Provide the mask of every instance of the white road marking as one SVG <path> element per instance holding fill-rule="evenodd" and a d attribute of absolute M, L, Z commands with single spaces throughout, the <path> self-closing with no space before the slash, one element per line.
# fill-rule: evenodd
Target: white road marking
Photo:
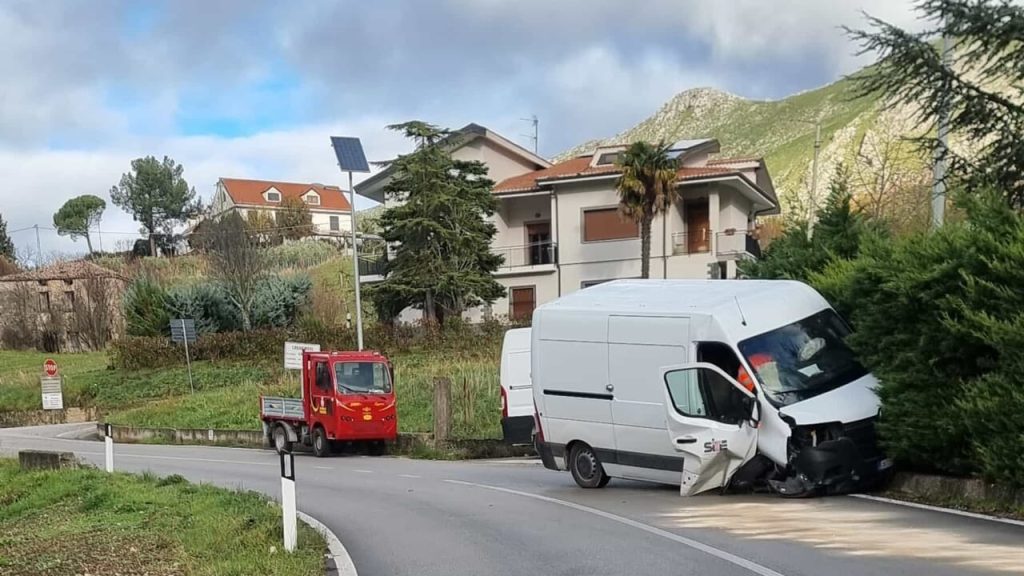
<path fill-rule="evenodd" d="M 305 513 L 298 511 L 297 516 L 304 522 L 309 525 L 324 537 L 327 542 L 329 551 L 329 556 L 333 558 L 337 569 L 336 574 L 340 576 L 358 576 L 356 569 L 348 552 L 338 537 L 328 528 L 322 523 Z"/>
<path fill-rule="evenodd" d="M 315 469 L 324 470 L 334 470 L 334 468 L 325 466 L 314 466 Z"/>
<path fill-rule="evenodd" d="M 358 469 L 353 469 L 352 471 L 354 472 L 368 474 L 372 474 L 373 472 L 372 470 Z"/>
<path fill-rule="evenodd" d="M 526 492 L 505 488 L 456 480 L 446 479 L 445 482 L 501 492 L 530 498 L 563 506 L 596 515 L 667 539 L 706 553 L 762 576 L 783 576 L 782 574 L 767 567 L 698 541 L 621 516 L 572 502 Z"/>
<path fill-rule="evenodd" d="M 215 463 L 224 464 L 238 464 L 258 466 L 278 466 L 278 463 L 269 463 L 245 461 L 233 460 L 211 459 L 187 457 L 162 456 L 130 454 L 118 452 L 115 458 L 127 458 L 150 459 Z M 105 454 L 101 452 L 94 452 L 76 451 L 75 453 L 79 455 L 83 455 L 104 456 Z"/>
<path fill-rule="evenodd" d="M 984 520 L 1017 526 L 1024 527 L 1024 521 L 997 517 L 989 515 L 935 506 L 913 502 L 899 500 L 864 494 L 851 494 L 851 497 L 908 507 L 943 513 L 976 519 Z"/>
<path fill-rule="evenodd" d="M 405 478 L 415 479 L 419 479 L 422 477 L 418 475 L 408 474 L 399 474 L 398 476 Z"/>

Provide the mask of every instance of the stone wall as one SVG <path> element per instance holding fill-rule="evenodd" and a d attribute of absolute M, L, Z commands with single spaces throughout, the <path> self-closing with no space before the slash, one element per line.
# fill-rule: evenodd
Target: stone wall
<path fill-rule="evenodd" d="M 11 411 L 0 412 L 0 428 L 20 427 L 72 423 L 83 423 L 97 420 L 100 412 L 94 408 L 82 408 L 72 407 L 62 410 Z"/>

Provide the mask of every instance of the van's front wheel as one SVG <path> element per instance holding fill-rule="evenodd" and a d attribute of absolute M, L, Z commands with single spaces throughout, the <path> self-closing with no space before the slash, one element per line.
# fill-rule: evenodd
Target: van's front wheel
<path fill-rule="evenodd" d="M 580 487 L 589 489 L 605 487 L 611 478 L 604 471 L 601 463 L 593 449 L 588 445 L 580 443 L 573 446 L 569 455 L 569 468 L 574 480 Z"/>

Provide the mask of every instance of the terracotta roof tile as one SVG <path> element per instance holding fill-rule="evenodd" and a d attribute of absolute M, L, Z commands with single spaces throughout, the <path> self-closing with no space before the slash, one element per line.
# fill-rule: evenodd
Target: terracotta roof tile
<path fill-rule="evenodd" d="M 335 186 L 326 186 L 319 184 L 313 184 L 256 180 L 225 178 L 219 179 L 235 204 L 259 205 L 264 206 L 279 206 L 279 203 L 267 202 L 262 194 L 271 187 L 281 192 L 282 200 L 286 198 L 299 198 L 312 189 L 320 195 L 320 205 L 310 205 L 311 210 L 316 208 L 349 212 L 350 204 L 340 188 Z"/>
<path fill-rule="evenodd" d="M 110 278 L 126 280 L 123 276 L 111 270 L 83 260 L 75 261 L 61 262 L 35 270 L 32 270 L 4 276 L 0 276 L 0 282 L 15 282 L 82 279 L 91 277 Z"/>
<path fill-rule="evenodd" d="M 571 159 L 555 165 L 549 168 L 532 172 L 509 178 L 497 184 L 494 189 L 495 194 L 503 194 L 541 190 L 539 181 L 562 179 L 619 173 L 618 167 L 612 165 L 593 167 L 589 166 L 593 156 L 585 156 Z M 735 171 L 727 167 L 709 166 L 707 167 L 688 167 L 680 168 L 677 174 L 680 180 L 687 180 L 732 173 Z"/>

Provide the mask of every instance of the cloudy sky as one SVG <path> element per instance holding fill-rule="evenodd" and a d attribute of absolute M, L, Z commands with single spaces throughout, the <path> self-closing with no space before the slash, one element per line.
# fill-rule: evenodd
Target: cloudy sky
<path fill-rule="evenodd" d="M 102 226 L 105 250 L 137 233 L 138 224 L 109 202 L 108 193 L 134 157 L 169 155 L 184 165 L 187 180 L 208 199 L 219 176 L 341 183 L 327 137 L 340 134 L 361 137 L 370 160 L 384 160 L 409 149 L 404 141 L 383 129 L 388 124 L 416 118 L 455 128 L 475 121 L 527 146 L 529 126 L 520 119 L 536 114 L 540 120 L 540 152 L 549 156 L 588 139 L 611 135 L 638 122 L 679 91 L 707 85 L 753 99 L 772 99 L 826 84 L 866 63 L 837 27 L 863 24 L 862 10 L 909 28 L 916 26 L 909 4 L 903 0 L 421 0 L 330 1 L 196 0 L 1 0 L 0 9 L 0 163 L 0 212 L 11 230 L 52 225 L 52 215 L 68 197 L 89 193 L 108 199 Z M 82 252 L 84 246 L 44 229 L 39 233 L 44 254 Z M 11 234 L 19 250 L 35 250 L 35 232 L 28 230 Z"/>

